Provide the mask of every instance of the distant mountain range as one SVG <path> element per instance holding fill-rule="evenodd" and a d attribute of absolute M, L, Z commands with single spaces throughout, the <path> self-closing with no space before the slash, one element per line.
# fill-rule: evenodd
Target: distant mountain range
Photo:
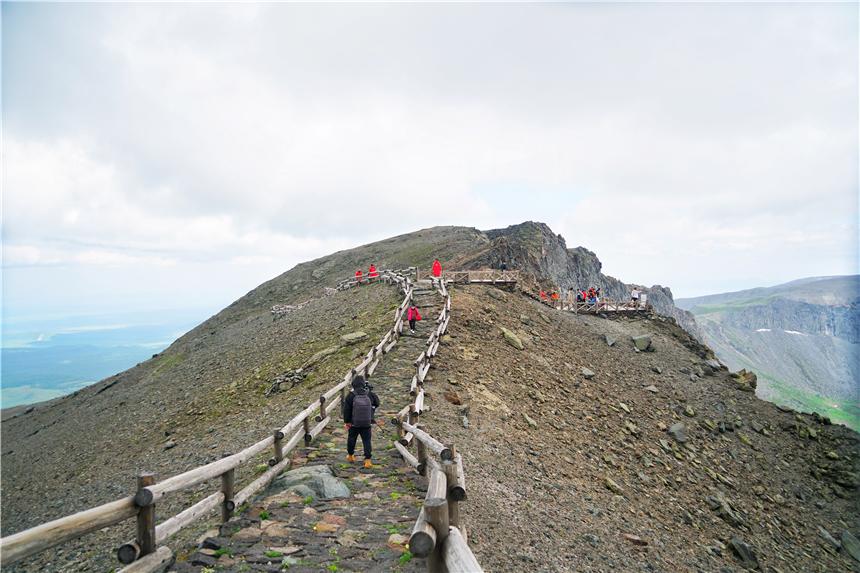
<path fill-rule="evenodd" d="M 860 430 L 860 275 L 804 278 L 777 286 L 675 300 L 676 305 L 693 313 L 706 342 L 723 362 L 733 369 L 745 368 L 754 371 L 759 378 L 757 393 L 762 398 L 798 409 L 818 412 Z"/>

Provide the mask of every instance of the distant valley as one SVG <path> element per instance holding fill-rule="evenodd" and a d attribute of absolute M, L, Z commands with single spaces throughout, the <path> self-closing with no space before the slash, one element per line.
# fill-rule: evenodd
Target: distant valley
<path fill-rule="evenodd" d="M 6 408 L 43 401 L 65 395 L 145 361 L 168 346 L 171 342 L 211 314 L 207 309 L 177 311 L 173 310 L 74 316 L 58 318 L 19 318 L 4 322 L 2 357 L 2 408 Z"/>
<path fill-rule="evenodd" d="M 676 305 L 693 313 L 706 342 L 723 362 L 734 370 L 744 368 L 754 371 L 759 379 L 757 393 L 761 398 L 804 411 L 814 411 L 860 431 L 860 275 L 800 279 L 778 286 L 676 300 Z"/>

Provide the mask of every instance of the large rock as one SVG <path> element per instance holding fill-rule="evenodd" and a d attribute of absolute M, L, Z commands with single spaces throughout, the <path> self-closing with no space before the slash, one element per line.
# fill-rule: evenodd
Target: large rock
<path fill-rule="evenodd" d="M 341 341 L 345 344 L 352 345 L 364 340 L 368 338 L 367 333 L 361 331 L 358 331 L 346 334 L 345 334 L 340 337 Z"/>
<path fill-rule="evenodd" d="M 336 353 L 341 347 L 334 346 L 322 350 L 316 353 L 303 364 L 301 368 L 306 369 L 316 365 L 324 359 Z"/>
<path fill-rule="evenodd" d="M 733 551 L 739 558 L 743 567 L 749 570 L 755 570 L 759 568 L 759 564 L 756 556 L 753 550 L 749 545 L 739 538 L 733 537 L 730 541 L 730 545 Z"/>
<path fill-rule="evenodd" d="M 640 335 L 631 337 L 633 342 L 636 349 L 640 351 L 644 351 L 653 350 L 651 345 L 652 341 L 651 337 L 648 335 Z"/>
<path fill-rule="evenodd" d="M 274 486 L 285 491 L 292 491 L 305 498 L 309 490 L 314 497 L 322 499 L 349 498 L 352 494 L 345 484 L 334 476 L 328 465 L 309 465 L 287 472 L 275 480 Z"/>
<path fill-rule="evenodd" d="M 523 344 L 519 337 L 516 334 L 504 327 L 500 327 L 505 339 L 510 345 L 519 350 L 523 350 L 524 348 Z"/>
<path fill-rule="evenodd" d="M 585 367 L 581 368 L 581 372 L 584 378 L 588 380 L 592 379 L 596 375 L 595 372 Z"/>
<path fill-rule="evenodd" d="M 669 427 L 667 431 L 674 439 L 680 443 L 688 442 L 688 438 L 686 426 L 683 422 L 678 422 L 673 424 Z"/>
<path fill-rule="evenodd" d="M 852 534 L 848 530 L 844 530 L 841 535 L 841 541 L 842 545 L 845 549 L 855 560 L 860 561 L 860 541 Z"/>

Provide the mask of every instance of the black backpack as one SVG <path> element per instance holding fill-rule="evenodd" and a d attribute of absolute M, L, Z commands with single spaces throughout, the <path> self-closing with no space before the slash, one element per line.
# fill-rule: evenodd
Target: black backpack
<path fill-rule="evenodd" d="M 352 410 L 352 425 L 357 428 L 370 427 L 372 422 L 372 416 L 373 410 L 371 398 L 367 393 L 360 394 L 356 393 L 353 397 Z"/>

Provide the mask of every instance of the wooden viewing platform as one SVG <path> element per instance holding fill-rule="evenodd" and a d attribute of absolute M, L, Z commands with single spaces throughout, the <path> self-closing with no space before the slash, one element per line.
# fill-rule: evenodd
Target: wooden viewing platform
<path fill-rule="evenodd" d="M 592 303 L 586 302 L 565 303 L 558 302 L 554 305 L 550 303 L 554 308 L 579 314 L 598 314 L 606 312 L 619 313 L 629 313 L 650 312 L 652 309 L 651 305 L 645 302 L 622 301 L 608 300 L 600 300 L 602 301 Z"/>

